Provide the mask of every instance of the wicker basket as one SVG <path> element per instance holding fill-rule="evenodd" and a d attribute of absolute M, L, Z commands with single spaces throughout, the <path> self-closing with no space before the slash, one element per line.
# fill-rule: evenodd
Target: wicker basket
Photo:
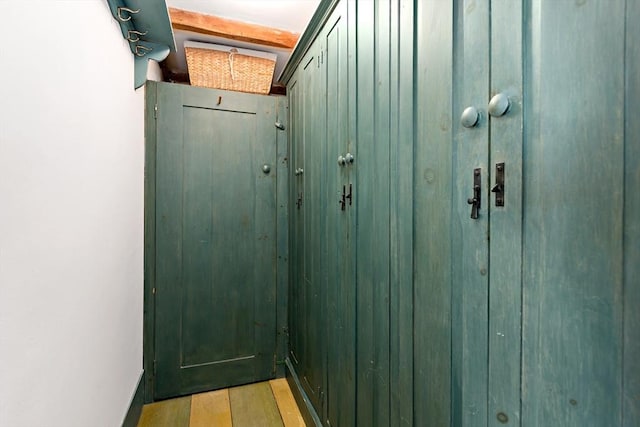
<path fill-rule="evenodd" d="M 262 94 L 268 94 L 270 90 L 276 61 L 276 55 L 268 53 L 211 44 L 191 42 L 185 42 L 185 51 L 191 85 L 204 87 Z"/>

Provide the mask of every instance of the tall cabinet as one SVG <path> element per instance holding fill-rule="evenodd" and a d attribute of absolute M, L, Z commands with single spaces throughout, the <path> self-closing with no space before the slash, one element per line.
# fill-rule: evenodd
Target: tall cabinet
<path fill-rule="evenodd" d="M 306 396 L 318 424 L 337 426 L 501 426 L 640 426 L 640 270 L 640 82 L 640 3 L 633 0 L 421 0 L 323 1 L 284 75 L 289 89 L 291 200 L 290 373 L 299 396 Z"/>
<path fill-rule="evenodd" d="M 325 24 L 304 56 L 289 83 L 291 130 L 294 141 L 291 146 L 291 201 L 290 206 L 292 262 L 290 297 L 290 361 L 298 374 L 301 386 L 324 424 L 331 425 L 353 425 L 355 421 L 355 289 L 354 270 L 355 262 L 354 225 L 356 205 L 354 201 L 355 173 L 355 139 L 350 137 L 346 1 L 332 9 Z"/>

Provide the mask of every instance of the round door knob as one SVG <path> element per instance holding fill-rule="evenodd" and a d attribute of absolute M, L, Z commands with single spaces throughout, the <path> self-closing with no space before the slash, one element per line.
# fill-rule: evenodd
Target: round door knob
<path fill-rule="evenodd" d="M 341 166 L 345 166 L 346 162 L 346 160 L 344 156 L 340 155 L 338 158 L 338 165 Z"/>
<path fill-rule="evenodd" d="M 503 93 L 499 93 L 492 98 L 489 103 L 488 107 L 488 111 L 491 116 L 495 117 L 499 117 L 505 114 L 508 110 L 510 106 L 510 102 L 508 96 Z"/>
<path fill-rule="evenodd" d="M 465 109 L 462 114 L 460 120 L 462 125 L 466 128 L 472 128 L 478 123 L 479 119 L 479 113 L 475 107 L 471 106 Z"/>
<path fill-rule="evenodd" d="M 346 164 L 353 164 L 355 159 L 353 155 L 351 153 L 347 153 L 344 158 Z"/>
<path fill-rule="evenodd" d="M 266 164 L 264 164 L 262 168 L 263 173 L 268 174 L 270 173 L 271 169 L 270 165 Z"/>

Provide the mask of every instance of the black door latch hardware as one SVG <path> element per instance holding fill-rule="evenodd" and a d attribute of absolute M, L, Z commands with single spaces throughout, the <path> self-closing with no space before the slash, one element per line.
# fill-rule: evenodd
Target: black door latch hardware
<path fill-rule="evenodd" d="M 500 207 L 504 206 L 504 175 L 505 163 L 496 163 L 496 172 L 495 170 L 496 178 L 496 184 L 492 187 L 491 191 L 495 193 L 495 206 Z"/>
<path fill-rule="evenodd" d="M 479 216 L 479 211 L 481 207 L 481 169 L 477 167 L 474 171 L 473 197 L 468 199 L 467 202 L 468 204 L 472 205 L 471 216 L 470 214 L 471 219 L 477 219 Z"/>

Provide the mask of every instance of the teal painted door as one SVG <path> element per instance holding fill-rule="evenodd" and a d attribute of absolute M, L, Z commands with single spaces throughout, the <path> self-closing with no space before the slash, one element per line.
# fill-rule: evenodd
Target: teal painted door
<path fill-rule="evenodd" d="M 305 391 L 315 408 L 321 408 L 326 373 L 325 296 L 326 271 L 324 267 L 326 240 L 322 231 L 325 227 L 324 194 L 326 186 L 324 131 L 325 116 L 323 98 L 324 89 L 322 76 L 320 43 L 315 43 L 305 57 L 295 78 L 295 84 L 290 84 L 290 113 L 292 122 L 291 133 L 292 166 L 291 171 L 291 207 L 290 212 L 292 269 L 290 289 L 290 321 L 291 329 L 290 351 L 291 359 Z"/>
<path fill-rule="evenodd" d="M 639 317 L 637 293 L 640 289 L 638 240 L 632 232 L 640 226 L 640 212 L 628 210 L 640 202 L 639 135 L 631 125 L 640 112 L 638 105 L 638 56 L 640 10 L 637 0 L 562 1 L 538 0 L 524 14 L 529 29 L 525 34 L 525 46 L 530 53 L 525 70 L 524 113 L 522 225 L 522 420 L 529 425 L 564 426 L 640 426 L 639 359 L 638 345 L 628 345 L 640 338 L 637 328 Z M 634 45 L 635 54 L 625 50 Z"/>
<path fill-rule="evenodd" d="M 349 138 L 350 123 L 349 108 L 349 85 L 347 43 L 347 23 L 346 2 L 342 1 L 335 9 L 325 26 L 320 38 L 323 46 L 322 62 L 326 91 L 326 183 L 326 232 L 324 236 L 327 242 L 326 285 L 326 355 L 327 363 L 326 378 L 325 424 L 332 426 L 355 426 L 356 403 L 355 388 L 355 347 L 356 343 L 355 324 L 355 237 L 356 199 L 356 177 L 355 142 Z"/>
<path fill-rule="evenodd" d="M 638 43 L 638 31 L 630 31 L 628 25 L 638 19 L 638 9 L 623 1 L 569 1 L 541 0 L 526 2 L 487 0 L 461 3 L 456 10 L 454 46 L 454 110 L 459 118 L 467 107 L 475 107 L 479 113 L 477 124 L 458 122 L 454 137 L 453 306 L 453 425 L 600 426 L 637 425 L 637 382 L 627 382 L 627 372 L 637 372 L 637 355 L 626 348 L 630 338 L 628 326 L 638 324 L 624 315 L 636 300 L 626 300 L 629 289 L 638 289 L 637 277 L 628 277 L 629 264 L 639 264 L 637 243 L 629 247 L 626 236 L 638 227 L 638 215 L 628 216 L 628 205 L 637 206 L 638 194 L 627 189 L 638 184 L 638 175 L 624 175 L 630 168 L 637 167 L 637 134 L 629 134 L 624 120 L 639 111 L 629 109 L 628 80 L 637 70 L 637 60 L 625 54 L 625 46 Z M 502 115 L 497 102 L 499 93 L 509 99 L 510 106 Z M 470 218 L 473 198 L 481 200 L 477 218 Z M 505 175 L 502 189 L 495 186 L 500 173 Z M 504 206 L 497 205 L 498 194 L 504 195 Z"/>
<path fill-rule="evenodd" d="M 156 360 L 155 399 L 164 398 L 267 379 L 274 375 L 276 342 L 276 157 L 275 98 L 160 83 L 157 87 L 157 121 L 155 211 L 156 219 L 155 352 Z M 267 174 L 263 170 L 263 165 L 271 169 Z"/>

